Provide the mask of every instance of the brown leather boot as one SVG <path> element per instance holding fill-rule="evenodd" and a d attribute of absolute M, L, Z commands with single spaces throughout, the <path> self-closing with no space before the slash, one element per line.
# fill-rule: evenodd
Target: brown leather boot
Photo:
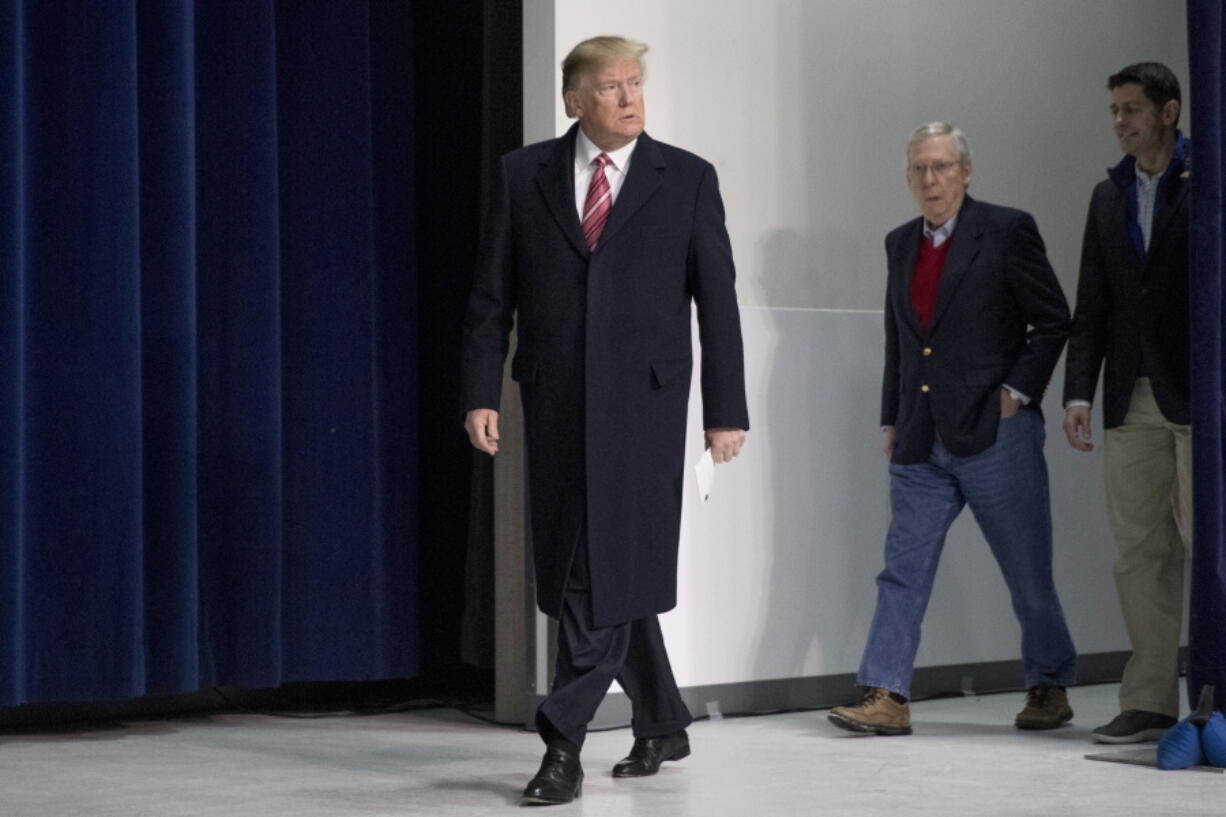
<path fill-rule="evenodd" d="M 1024 709 L 1016 716 L 1015 725 L 1018 729 L 1033 730 L 1054 729 L 1071 720 L 1074 713 L 1069 705 L 1066 690 L 1062 687 L 1051 685 L 1031 686 L 1027 691 L 1027 697 Z"/>
<path fill-rule="evenodd" d="M 877 687 L 863 687 L 861 699 L 856 705 L 834 707 L 827 716 L 830 722 L 839 727 L 853 732 L 891 736 L 912 734 L 908 702 L 900 703 L 891 698 L 889 689 Z"/>

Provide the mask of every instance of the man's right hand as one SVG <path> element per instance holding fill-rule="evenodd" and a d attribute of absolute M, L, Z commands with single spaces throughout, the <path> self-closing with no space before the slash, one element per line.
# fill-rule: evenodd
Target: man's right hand
<path fill-rule="evenodd" d="M 895 445 L 895 428 L 892 426 L 886 426 L 882 429 L 884 438 L 883 449 L 887 460 L 891 459 Z"/>
<path fill-rule="evenodd" d="M 1070 446 L 1079 451 L 1087 452 L 1093 450 L 1094 446 L 1091 441 L 1091 410 L 1089 406 L 1077 405 L 1068 407 L 1065 412 L 1063 428 Z"/>
<path fill-rule="evenodd" d="M 472 445 L 477 449 L 491 455 L 495 455 L 498 450 L 499 441 L 498 424 L 498 411 L 483 408 L 468 411 L 465 420 L 465 427 Z"/>

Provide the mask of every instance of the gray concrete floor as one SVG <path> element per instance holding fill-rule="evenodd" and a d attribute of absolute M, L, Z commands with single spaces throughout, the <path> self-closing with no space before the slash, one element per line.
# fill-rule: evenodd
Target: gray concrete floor
<path fill-rule="evenodd" d="M 914 736 L 898 738 L 861 737 L 838 731 L 818 712 L 706 721 L 691 727 L 693 756 L 643 780 L 613 780 L 608 769 L 631 745 L 628 729 L 592 734 L 583 754 L 587 777 L 582 799 L 571 805 L 543 809 L 550 815 L 641 815 L 651 817 L 746 815 L 940 815 L 944 817 L 1051 815 L 1060 817 L 1226 815 L 1226 775 L 1201 771 L 1163 772 L 1144 766 L 1088 761 L 1086 753 L 1137 751 L 1126 747 L 1097 747 L 1088 742 L 1088 730 L 1115 715 L 1115 685 L 1071 689 L 1076 718 L 1071 726 L 1045 733 L 1019 733 L 1010 723 L 1022 700 L 1018 693 L 921 702 L 913 705 Z M 427 815 L 440 817 L 509 813 L 538 762 L 541 748 L 535 735 L 483 724 L 448 709 L 405 714 L 301 720 L 249 715 L 123 723 L 93 730 L 0 734 L 0 816 L 5 817 L 281 817 Z"/>

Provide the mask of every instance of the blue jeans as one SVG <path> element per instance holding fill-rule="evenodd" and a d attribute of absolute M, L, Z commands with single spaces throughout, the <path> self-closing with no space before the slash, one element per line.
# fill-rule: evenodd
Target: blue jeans
<path fill-rule="evenodd" d="M 1075 680 L 1076 655 L 1052 578 L 1052 531 L 1047 470 L 1043 453 L 1045 434 L 1042 419 L 1036 410 L 1022 409 L 1016 416 L 1000 421 L 996 443 L 970 458 L 951 455 L 938 439 L 926 464 L 890 465 L 892 519 L 885 545 L 885 568 L 877 577 L 878 599 L 866 649 L 856 678 L 859 685 L 883 687 L 909 698 L 915 656 L 919 645 L 922 623 L 948 529 L 964 506 L 968 504 L 1003 574 L 1022 633 L 1021 651 L 1026 685 L 1068 685 Z"/>

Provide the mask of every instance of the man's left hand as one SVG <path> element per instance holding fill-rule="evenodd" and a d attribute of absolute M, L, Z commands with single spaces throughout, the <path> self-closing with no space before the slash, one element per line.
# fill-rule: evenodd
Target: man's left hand
<path fill-rule="evenodd" d="M 745 441 L 746 433 L 743 429 L 727 428 L 712 428 L 705 431 L 706 448 L 710 449 L 715 463 L 724 463 L 729 462 L 738 455 Z"/>
<path fill-rule="evenodd" d="M 1020 399 L 1013 396 L 1011 392 L 1007 389 L 1001 388 L 1001 406 L 1000 415 L 1002 419 L 1008 419 L 1014 416 L 1020 409 L 1022 404 Z"/>

